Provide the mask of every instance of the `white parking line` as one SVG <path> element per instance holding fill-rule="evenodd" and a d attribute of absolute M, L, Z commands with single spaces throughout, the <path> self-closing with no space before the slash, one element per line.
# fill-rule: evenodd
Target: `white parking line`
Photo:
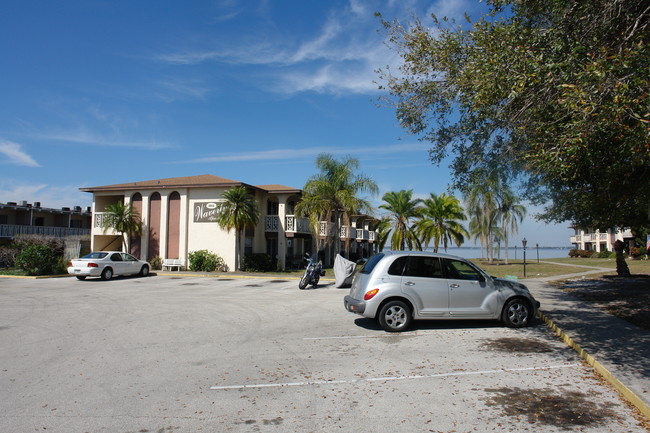
<path fill-rule="evenodd" d="M 461 376 L 481 375 L 503 373 L 546 370 L 581 367 L 581 363 L 575 363 L 571 364 L 567 364 L 542 367 L 531 367 L 507 369 L 501 369 L 477 371 L 470 371 L 446 373 L 441 373 L 426 375 L 392 376 L 361 379 L 341 380 L 322 380 L 298 382 L 275 383 L 214 386 L 210 387 L 211 390 L 231 390 L 235 389 L 268 388 L 293 387 L 304 386 L 342 384 L 350 384 L 362 382 L 371 382 L 392 381 L 422 379 L 439 378 Z"/>

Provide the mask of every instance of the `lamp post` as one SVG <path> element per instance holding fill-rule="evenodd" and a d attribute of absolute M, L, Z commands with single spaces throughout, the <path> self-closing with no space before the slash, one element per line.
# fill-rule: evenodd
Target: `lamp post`
<path fill-rule="evenodd" d="M 526 249 L 527 241 L 525 237 L 522 241 L 523 247 L 523 277 L 526 278 Z"/>
<path fill-rule="evenodd" d="M 537 263 L 539 263 L 539 244 L 536 244 L 537 259 Z"/>

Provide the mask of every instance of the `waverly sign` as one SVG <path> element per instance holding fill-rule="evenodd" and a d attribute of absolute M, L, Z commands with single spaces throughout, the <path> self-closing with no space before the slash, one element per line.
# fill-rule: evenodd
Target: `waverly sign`
<path fill-rule="evenodd" d="M 207 222 L 216 222 L 218 209 L 220 202 L 216 201 L 210 202 L 196 202 L 194 205 L 194 217 L 193 221 L 196 223 Z"/>

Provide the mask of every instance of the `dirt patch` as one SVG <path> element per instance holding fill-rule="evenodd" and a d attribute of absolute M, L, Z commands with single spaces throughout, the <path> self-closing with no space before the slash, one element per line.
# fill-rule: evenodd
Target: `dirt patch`
<path fill-rule="evenodd" d="M 483 340 L 485 343 L 483 347 L 488 350 L 512 353 L 514 352 L 525 353 L 544 353 L 553 352 L 554 348 L 549 343 L 542 341 L 532 339 L 520 338 L 502 338 L 498 339 L 487 339 Z"/>
<path fill-rule="evenodd" d="M 584 301 L 589 302 L 611 314 L 642 328 L 650 331 L 650 276 L 641 275 L 629 277 L 614 277 L 610 276 L 594 279 L 568 280 L 560 283 L 560 288 L 570 293 L 574 296 Z"/>
<path fill-rule="evenodd" d="M 524 418 L 530 423 L 558 427 L 570 432 L 574 427 L 590 427 L 600 425 L 617 418 L 616 413 L 604 405 L 600 405 L 591 401 L 590 396 L 579 392 L 564 392 L 560 395 L 550 388 L 540 389 L 497 388 L 495 389 L 485 389 L 486 392 L 493 394 L 485 400 L 488 406 L 499 407 L 502 415 L 511 417 Z"/>

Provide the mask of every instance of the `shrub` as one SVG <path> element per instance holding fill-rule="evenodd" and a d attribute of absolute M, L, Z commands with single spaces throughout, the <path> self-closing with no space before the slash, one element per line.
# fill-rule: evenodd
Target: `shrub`
<path fill-rule="evenodd" d="M 641 250 L 640 248 L 635 246 L 630 248 L 630 254 L 634 259 L 639 258 L 642 254 Z"/>
<path fill-rule="evenodd" d="M 218 270 L 223 270 L 225 266 L 224 260 L 216 254 L 208 251 L 209 250 L 200 250 L 189 253 L 189 269 L 193 271 L 208 272 L 212 272 Z"/>
<path fill-rule="evenodd" d="M 14 267 L 16 258 L 20 251 L 14 247 L 10 246 L 6 247 L 0 247 L 0 267 Z"/>
<path fill-rule="evenodd" d="M 576 258 L 588 258 L 592 256 L 592 252 L 585 250 L 576 249 L 572 249 L 568 252 L 569 257 Z"/>
<path fill-rule="evenodd" d="M 604 250 L 599 253 L 598 254 L 598 258 L 604 259 L 611 258 L 615 258 L 615 256 L 616 256 L 614 252 L 612 252 Z"/>
<path fill-rule="evenodd" d="M 252 254 L 243 258 L 243 263 L 242 267 L 244 271 L 249 272 L 268 272 L 277 269 L 277 265 L 272 259 L 270 255 L 266 254 Z"/>
<path fill-rule="evenodd" d="M 159 256 L 154 256 L 149 262 L 151 266 L 151 269 L 158 270 L 162 269 L 162 258 Z"/>
<path fill-rule="evenodd" d="M 61 256 L 56 254 L 56 251 L 48 245 L 41 245 L 36 244 L 26 247 L 16 258 L 16 266 L 24 271 L 29 275 L 50 275 L 58 271 Z"/>
<path fill-rule="evenodd" d="M 51 248 L 57 256 L 64 256 L 65 252 L 65 239 L 51 236 L 31 235 L 19 235 L 14 238 L 11 246 L 21 252 L 30 246 L 37 245 L 43 245 Z"/>

